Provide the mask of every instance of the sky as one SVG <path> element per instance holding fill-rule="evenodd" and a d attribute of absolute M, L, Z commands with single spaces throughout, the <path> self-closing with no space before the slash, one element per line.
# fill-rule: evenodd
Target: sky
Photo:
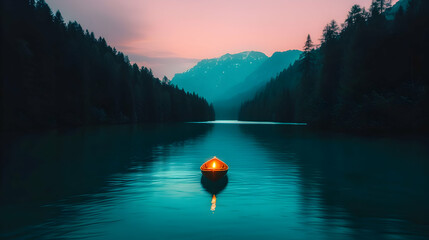
<path fill-rule="evenodd" d="M 218 57 L 228 53 L 236 53 L 244 51 L 260 51 L 270 56 L 277 51 L 284 51 L 292 49 L 302 49 L 308 33 L 315 43 L 319 43 L 323 28 L 330 20 L 335 19 L 339 24 L 343 23 L 352 5 L 358 4 L 368 9 L 372 0 L 46 0 L 53 11 L 60 10 L 65 21 L 78 21 L 83 28 L 93 32 L 97 36 L 103 36 L 110 45 L 129 56 L 131 62 L 151 68 L 155 76 L 161 78 L 165 75 L 170 79 L 177 73 L 183 72 L 195 65 L 199 60 Z"/>

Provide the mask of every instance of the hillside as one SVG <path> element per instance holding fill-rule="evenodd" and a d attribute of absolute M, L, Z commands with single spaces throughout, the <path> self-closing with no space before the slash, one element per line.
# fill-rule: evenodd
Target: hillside
<path fill-rule="evenodd" d="M 323 31 L 322 45 L 315 50 L 309 35 L 305 45 L 303 57 L 281 75 L 266 85 L 264 91 L 259 93 L 252 99 L 241 106 L 239 120 L 261 120 L 295 122 L 306 122 L 311 126 L 317 128 L 364 132 L 387 131 L 416 131 L 429 130 L 429 76 L 425 66 L 429 66 L 428 57 L 429 53 L 428 48 L 424 47 L 429 40 L 429 33 L 427 29 L 429 22 L 429 2 L 420 0 L 410 0 L 407 10 L 398 10 L 393 20 L 387 20 L 384 14 L 386 7 L 381 0 L 373 1 L 369 12 L 357 5 L 353 6 L 341 30 L 335 21 L 330 22 Z"/>
<path fill-rule="evenodd" d="M 298 50 L 291 50 L 283 52 L 276 52 L 262 64 L 253 72 L 246 77 L 244 81 L 236 85 L 227 91 L 223 99 L 214 102 L 214 106 L 218 115 L 218 119 L 236 119 L 238 116 L 238 110 L 241 104 L 246 101 L 251 99 L 255 94 L 263 88 L 266 83 L 277 76 L 281 72 L 295 62 L 299 57 L 302 52 Z"/>
<path fill-rule="evenodd" d="M 108 123 L 186 121 L 198 121 L 214 119 L 214 112 L 205 99 L 160 82 L 149 69 L 130 64 L 127 56 L 108 45 L 104 38 L 95 38 L 93 33 L 83 29 L 77 22 L 64 23 L 60 11 L 53 15 L 48 5 L 42 0 L 36 1 L 14 1 L 8 0 L 2 2 L 2 51 L 1 96 L 2 130 L 22 130 L 77 125 Z"/>

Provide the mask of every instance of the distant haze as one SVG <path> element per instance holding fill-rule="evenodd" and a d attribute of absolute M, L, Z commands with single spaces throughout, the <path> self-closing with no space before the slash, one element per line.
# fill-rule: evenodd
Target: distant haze
<path fill-rule="evenodd" d="M 334 19 L 342 23 L 352 5 L 357 4 L 368 8 L 371 0 L 240 0 L 219 0 L 213 1 L 203 0 L 199 1 L 195 0 L 122 0 L 46 0 L 51 7 L 53 11 L 60 10 L 66 20 L 76 20 L 98 36 L 104 36 L 109 44 L 128 55 L 131 61 L 152 68 L 157 78 L 165 75 L 171 79 L 175 73 L 185 71 L 197 63 L 201 59 L 218 57 L 226 53 L 236 53 L 250 50 L 263 52 L 269 56 L 276 51 L 283 51 L 291 49 L 302 49 L 307 34 L 311 34 L 316 43 L 320 37 L 323 28 L 330 20 Z"/>

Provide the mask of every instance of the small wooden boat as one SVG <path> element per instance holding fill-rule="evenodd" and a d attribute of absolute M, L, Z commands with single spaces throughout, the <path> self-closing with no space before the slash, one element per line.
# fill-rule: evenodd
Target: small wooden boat
<path fill-rule="evenodd" d="M 216 157 L 213 157 L 213 158 L 207 161 L 203 164 L 202 164 L 200 168 L 203 175 L 207 178 L 213 181 L 216 181 L 220 179 L 224 176 L 225 176 L 228 170 L 228 165 Z"/>

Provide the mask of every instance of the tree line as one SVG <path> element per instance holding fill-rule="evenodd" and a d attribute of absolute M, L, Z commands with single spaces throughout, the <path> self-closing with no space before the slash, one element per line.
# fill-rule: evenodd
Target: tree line
<path fill-rule="evenodd" d="M 154 77 L 150 69 L 131 64 L 127 56 L 108 45 L 103 37 L 96 38 L 93 33 L 83 29 L 77 22 L 65 23 L 59 11 L 54 14 L 44 0 L 4 0 L 2 4 L 2 40 L 1 65 L 2 69 L 1 96 L 2 129 L 7 130 L 28 129 L 91 124 L 110 123 L 149 122 L 194 121 L 214 120 L 213 106 L 208 104 L 206 100 L 193 93 L 188 93 Z"/>
<path fill-rule="evenodd" d="M 239 115 L 240 120 L 261 120 L 291 122 L 306 122 L 314 128 L 359 131 L 414 131 L 429 130 L 429 72 L 425 67 L 429 66 L 429 51 L 427 45 L 429 41 L 429 1 L 421 0 L 409 0 L 408 5 L 405 9 L 400 7 L 392 21 L 385 18 L 385 11 L 389 10 L 390 2 L 385 0 L 373 0 L 369 11 L 355 4 L 351 9 L 344 23 L 340 26 L 333 20 L 324 27 L 320 46 L 314 46 L 309 34 L 300 60 L 281 73 L 277 78 L 273 79 L 251 100 L 242 104 Z"/>

